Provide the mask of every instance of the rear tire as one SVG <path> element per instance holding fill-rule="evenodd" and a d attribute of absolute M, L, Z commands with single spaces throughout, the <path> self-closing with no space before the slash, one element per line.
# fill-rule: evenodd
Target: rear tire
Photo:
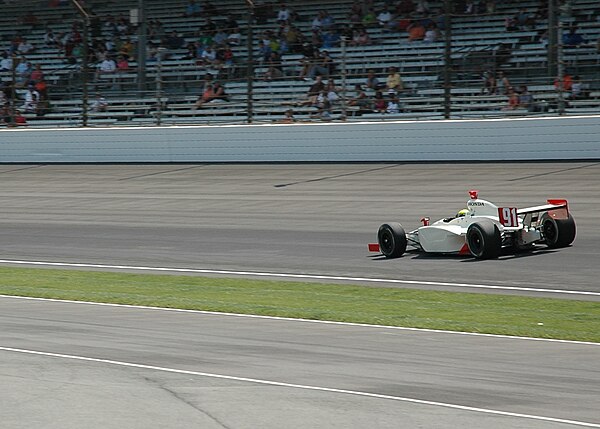
<path fill-rule="evenodd" d="M 569 246 L 574 241 L 576 234 L 576 226 L 573 217 L 569 214 L 566 219 L 555 219 L 545 213 L 542 222 L 542 232 L 546 245 L 550 248 L 560 248 Z"/>
<path fill-rule="evenodd" d="M 381 253 L 388 258 L 396 258 L 401 256 L 405 252 L 407 245 L 406 233 L 400 223 L 388 223 L 380 226 L 377 236 L 378 236 L 378 241 Z"/>
<path fill-rule="evenodd" d="M 497 258 L 501 252 L 502 241 L 499 229 L 493 221 L 485 219 L 471 224 L 468 228 L 466 235 L 466 242 L 472 256 L 478 259 L 490 259 Z"/>

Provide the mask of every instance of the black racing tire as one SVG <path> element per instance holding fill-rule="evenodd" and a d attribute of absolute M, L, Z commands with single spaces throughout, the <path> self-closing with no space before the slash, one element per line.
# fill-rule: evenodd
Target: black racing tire
<path fill-rule="evenodd" d="M 563 219 L 555 219 L 545 213 L 542 219 L 542 234 L 546 245 L 550 248 L 560 248 L 569 246 L 574 241 L 576 234 L 576 225 L 573 217 L 569 214 L 567 218 Z"/>
<path fill-rule="evenodd" d="M 493 259 L 498 257 L 500 253 L 502 245 L 502 241 L 500 231 L 493 221 L 487 219 L 483 219 L 469 225 L 466 235 L 466 243 L 472 256 L 478 259 Z"/>
<path fill-rule="evenodd" d="M 400 223 L 392 222 L 380 226 L 377 236 L 381 253 L 388 258 L 396 258 L 402 256 L 406 250 L 407 244 L 406 234 L 404 229 Z"/>

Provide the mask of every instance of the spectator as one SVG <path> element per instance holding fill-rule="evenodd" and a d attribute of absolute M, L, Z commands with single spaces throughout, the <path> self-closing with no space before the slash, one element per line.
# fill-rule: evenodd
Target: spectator
<path fill-rule="evenodd" d="M 492 14 L 496 13 L 496 0 L 487 0 L 485 3 L 486 13 L 488 14 Z M 546 3 L 546 0 L 542 0 L 542 2 Z"/>
<path fill-rule="evenodd" d="M 13 121 L 14 125 L 17 126 L 25 126 L 27 125 L 27 121 L 25 117 L 22 114 L 20 110 L 15 110 Z"/>
<path fill-rule="evenodd" d="M 8 126 L 14 126 L 14 119 L 10 105 L 8 102 L 3 102 L 0 106 L 0 122 L 1 122 Z"/>
<path fill-rule="evenodd" d="M 307 100 L 300 104 L 307 105 L 317 105 L 317 98 L 321 92 L 326 88 L 322 80 L 321 76 L 316 76 L 315 81 L 310 87 L 307 93 Z"/>
<path fill-rule="evenodd" d="M 215 82 L 211 85 L 208 85 L 205 89 L 203 93 L 198 99 L 195 105 L 195 108 L 198 109 L 202 108 L 205 103 L 213 102 L 217 100 L 228 101 L 228 96 L 225 91 L 225 89 L 219 82 Z"/>
<path fill-rule="evenodd" d="M 535 18 L 528 12 L 526 8 L 521 8 L 514 18 L 519 29 L 524 30 L 528 28 L 532 31 L 535 27 Z"/>
<path fill-rule="evenodd" d="M 365 109 L 370 105 L 369 100 L 367 95 L 360 84 L 355 84 L 355 96 L 349 100 L 348 105 L 351 106 L 355 106 L 359 107 L 359 111 Z"/>
<path fill-rule="evenodd" d="M 367 28 L 371 28 L 376 26 L 378 21 L 377 16 L 374 9 L 373 8 L 369 8 L 369 9 L 365 14 L 362 19 L 362 25 Z"/>
<path fill-rule="evenodd" d="M 388 76 L 386 80 L 386 89 L 389 93 L 393 93 L 395 94 L 404 90 L 403 82 L 400 75 L 395 67 L 390 67 L 388 71 Z"/>
<path fill-rule="evenodd" d="M 353 46 L 366 46 L 371 44 L 371 40 L 369 35 L 365 28 L 361 26 L 362 27 L 355 31 L 351 42 L 349 43 Z"/>
<path fill-rule="evenodd" d="M 331 119 L 331 102 L 328 97 L 327 90 L 322 90 L 318 95 L 316 99 L 316 103 L 315 105 L 318 109 L 317 113 L 311 115 L 311 118 Z"/>
<path fill-rule="evenodd" d="M 19 44 L 17 50 L 19 54 L 24 55 L 31 53 L 33 53 L 35 50 L 34 46 L 24 38 L 23 38 Z"/>
<path fill-rule="evenodd" d="M 36 90 L 40 95 L 40 101 L 42 101 L 47 102 L 48 98 L 48 86 L 43 76 L 34 84 Z M 40 110 L 38 105 L 38 111 Z"/>
<path fill-rule="evenodd" d="M 327 84 L 326 89 L 327 98 L 331 104 L 337 103 L 339 101 L 340 97 L 338 94 L 339 88 L 336 87 L 334 82 L 333 79 L 329 79 Z"/>
<path fill-rule="evenodd" d="M 387 5 L 384 5 L 383 9 L 382 10 L 377 16 L 377 21 L 380 27 L 383 28 L 388 28 L 392 20 L 392 15 Z"/>
<path fill-rule="evenodd" d="M 319 75 L 328 77 L 335 67 L 334 62 L 326 49 L 319 54 L 316 50 L 315 58 L 317 61 L 313 64 L 308 73 L 309 77 L 314 79 L 317 74 Z"/>
<path fill-rule="evenodd" d="M 44 74 L 41 68 L 41 64 L 37 63 L 39 64 L 36 64 L 34 69 L 31 73 L 30 76 L 30 80 L 34 83 L 36 83 L 44 78 Z"/>
<path fill-rule="evenodd" d="M 40 100 L 40 95 L 33 85 L 30 85 L 25 95 L 25 101 L 21 108 L 27 113 L 36 113 L 38 104 Z"/>
<path fill-rule="evenodd" d="M 483 83 L 482 94 L 492 95 L 496 94 L 497 90 L 497 82 L 493 72 L 491 70 L 487 70 L 483 72 L 482 77 Z"/>
<path fill-rule="evenodd" d="M 327 49 L 333 48 L 339 46 L 340 42 L 340 36 L 333 28 L 329 28 L 322 36 L 322 48 Z"/>
<path fill-rule="evenodd" d="M 12 71 L 13 65 L 13 61 L 11 56 L 10 56 L 5 50 L 0 57 L 0 72 L 5 71 Z"/>
<path fill-rule="evenodd" d="M 506 73 L 502 71 L 498 71 L 498 76 L 495 82 L 496 84 L 496 90 L 498 94 L 502 95 L 506 95 L 508 94 L 508 90 L 511 86 L 510 82 Z"/>
<path fill-rule="evenodd" d="M 281 3 L 277 16 L 277 21 L 280 23 L 287 23 L 290 19 L 290 10 L 286 5 L 285 3 Z"/>
<path fill-rule="evenodd" d="M 201 16 L 202 12 L 202 7 L 193 0 L 189 0 L 188 4 L 186 7 L 184 14 L 185 17 L 197 17 Z"/>
<path fill-rule="evenodd" d="M 108 56 L 99 64 L 98 68 L 98 72 L 102 74 L 107 73 L 114 73 L 116 70 L 116 64 L 114 60 L 110 57 Z"/>
<path fill-rule="evenodd" d="M 430 12 L 430 6 L 428 1 L 426 0 L 418 0 L 416 6 L 416 10 L 415 8 L 416 13 L 422 16 L 427 16 Z"/>
<path fill-rule="evenodd" d="M 236 46 L 240 45 L 241 41 L 241 35 L 240 31 L 238 27 L 234 27 L 229 34 L 227 38 L 227 43 L 232 46 Z"/>
<path fill-rule="evenodd" d="M 119 48 L 118 50 L 118 54 L 124 57 L 128 60 L 132 59 L 134 55 L 134 51 L 135 47 L 130 38 L 127 37 L 123 42 Z"/>
<path fill-rule="evenodd" d="M 385 84 L 381 83 L 376 76 L 374 70 L 370 69 L 367 74 L 367 77 L 365 83 L 366 88 L 376 91 L 385 88 Z"/>
<path fill-rule="evenodd" d="M 272 52 L 266 64 L 267 64 L 268 68 L 265 74 L 264 79 L 268 81 L 279 78 L 283 76 L 283 71 L 281 59 L 280 55 L 276 52 Z"/>
<path fill-rule="evenodd" d="M 400 108 L 398 99 L 395 94 L 390 94 L 389 99 L 387 103 L 386 109 L 386 113 L 391 114 L 396 114 L 400 112 Z"/>
<path fill-rule="evenodd" d="M 216 52 L 211 45 L 207 45 L 204 49 L 201 55 L 200 59 L 203 65 L 212 66 L 216 65 L 217 61 L 217 57 Z"/>
<path fill-rule="evenodd" d="M 280 121 L 282 123 L 292 123 L 296 122 L 296 120 L 294 116 L 294 113 L 292 109 L 289 109 L 285 111 L 284 116 Z"/>
<path fill-rule="evenodd" d="M 169 49 L 174 50 L 179 49 L 183 47 L 185 42 L 183 38 L 179 36 L 177 32 L 173 30 L 170 35 L 165 38 L 164 45 Z"/>
<path fill-rule="evenodd" d="M 570 28 L 568 33 L 564 34 L 562 39 L 564 47 L 569 48 L 574 48 L 579 46 L 585 43 L 585 39 L 577 32 L 577 27 L 574 26 Z"/>
<path fill-rule="evenodd" d="M 129 66 L 129 62 L 126 56 L 120 55 L 116 64 L 116 70 L 119 72 L 123 73 L 129 71 L 130 67 Z"/>
<path fill-rule="evenodd" d="M 557 91 L 571 92 L 572 88 L 573 80 L 571 76 L 567 71 L 563 76 L 562 81 L 561 81 L 560 77 L 557 77 L 554 82 L 554 86 Z"/>
<path fill-rule="evenodd" d="M 467 0 L 465 4 L 463 13 L 466 15 L 471 15 L 476 13 L 476 5 L 475 1 L 471 0 Z"/>
<path fill-rule="evenodd" d="M 516 91 L 514 91 L 513 87 L 509 87 L 508 90 L 508 105 L 501 109 L 504 110 L 514 110 L 518 108 L 519 106 L 519 97 Z"/>
<path fill-rule="evenodd" d="M 505 30 L 509 32 L 513 31 L 517 31 L 519 29 L 517 23 L 517 21 L 514 16 L 513 18 L 512 16 L 510 17 L 506 17 L 505 20 Z"/>
<path fill-rule="evenodd" d="M 584 86 L 579 75 L 575 75 L 573 79 L 571 87 L 571 91 L 570 98 L 572 99 L 576 99 L 583 98 L 587 96 Z"/>
<path fill-rule="evenodd" d="M 54 33 L 52 29 L 48 29 L 45 35 L 44 36 L 44 43 L 47 47 L 56 48 L 60 48 L 61 46 L 59 41 Z"/>
<path fill-rule="evenodd" d="M 25 57 L 21 57 L 18 64 L 15 69 L 16 77 L 17 77 L 16 82 L 16 86 L 21 87 L 25 86 L 30 79 L 31 74 L 33 70 L 31 62 L 26 61 Z"/>
<path fill-rule="evenodd" d="M 383 96 L 383 93 L 380 91 L 376 91 L 374 101 L 374 111 L 378 113 L 385 113 L 387 109 L 387 103 Z"/>
<path fill-rule="evenodd" d="M 530 110 L 528 111 L 532 111 L 534 105 L 534 101 L 533 96 L 528 90 L 527 86 L 523 85 L 520 89 L 518 97 L 518 104 L 520 108 L 524 108 Z"/>
<path fill-rule="evenodd" d="M 226 67 L 232 67 L 234 64 L 234 53 L 229 45 L 225 45 L 225 46 L 221 48 L 217 51 L 217 55 L 216 64 L 219 68 Z"/>
<path fill-rule="evenodd" d="M 186 46 L 186 53 L 182 58 L 182 59 L 187 60 L 192 60 L 197 58 L 199 49 L 201 54 L 200 42 L 189 42 Z"/>
<path fill-rule="evenodd" d="M 435 23 L 431 22 L 428 26 L 424 36 L 423 41 L 428 42 L 436 42 L 439 38 L 440 34 L 438 29 Z"/>
<path fill-rule="evenodd" d="M 108 107 L 108 103 L 106 99 L 102 96 L 102 94 L 98 92 L 95 97 L 90 106 L 91 111 L 96 112 L 104 112 L 106 111 Z"/>
<path fill-rule="evenodd" d="M 413 20 L 413 22 L 409 25 L 407 29 L 408 35 L 408 41 L 411 42 L 416 41 L 423 40 L 425 36 L 426 30 L 421 21 L 422 20 Z"/>

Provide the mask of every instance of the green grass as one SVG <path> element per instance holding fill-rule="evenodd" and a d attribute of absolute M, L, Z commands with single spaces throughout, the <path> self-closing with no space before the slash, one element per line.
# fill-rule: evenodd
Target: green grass
<path fill-rule="evenodd" d="M 560 339 L 600 342 L 600 302 L 581 301 L 482 294 L 427 291 L 412 289 L 378 288 L 347 285 L 213 278 L 185 276 L 128 274 L 108 272 L 88 272 L 69 270 L 10 268 L 0 269 L 0 294 L 175 308 L 349 322 L 384 325 Z"/>

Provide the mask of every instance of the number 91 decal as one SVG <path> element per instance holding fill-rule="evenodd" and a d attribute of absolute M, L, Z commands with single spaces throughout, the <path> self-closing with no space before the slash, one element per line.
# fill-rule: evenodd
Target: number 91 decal
<path fill-rule="evenodd" d="M 519 227 L 519 220 L 517 214 L 517 207 L 505 207 L 503 208 L 498 208 L 499 218 L 499 222 L 505 227 Z"/>

